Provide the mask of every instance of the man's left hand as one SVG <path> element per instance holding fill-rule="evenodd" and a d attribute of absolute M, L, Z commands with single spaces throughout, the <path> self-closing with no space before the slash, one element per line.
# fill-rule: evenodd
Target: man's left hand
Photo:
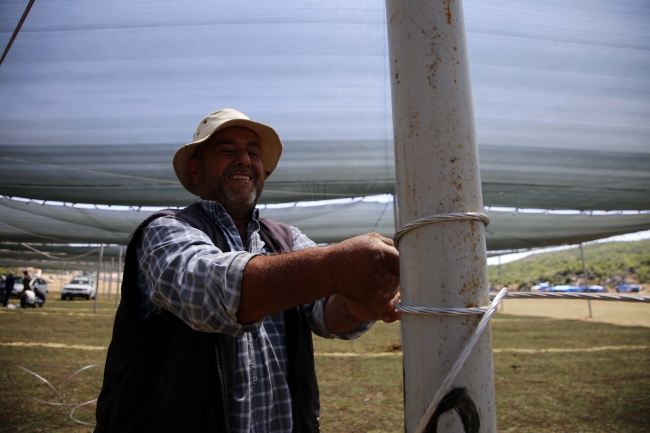
<path fill-rule="evenodd" d="M 351 314 L 360 321 L 377 321 L 381 320 L 387 323 L 391 323 L 401 319 L 401 312 L 395 308 L 401 297 L 399 291 L 390 302 L 381 305 L 367 306 L 354 302 L 342 296 Z"/>

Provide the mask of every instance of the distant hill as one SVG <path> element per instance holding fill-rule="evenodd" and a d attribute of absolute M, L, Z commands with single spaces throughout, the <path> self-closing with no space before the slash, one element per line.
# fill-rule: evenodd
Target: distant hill
<path fill-rule="evenodd" d="M 624 282 L 646 284 L 650 283 L 650 239 L 632 242 L 616 242 L 596 243 L 583 246 L 590 284 L 613 285 Z M 579 247 L 571 249 L 534 254 L 517 261 L 502 264 L 503 284 L 521 286 L 533 285 L 543 281 L 549 281 L 553 284 L 575 284 L 582 281 L 583 273 Z M 495 286 L 499 284 L 499 272 L 498 265 L 488 266 L 489 282 Z"/>

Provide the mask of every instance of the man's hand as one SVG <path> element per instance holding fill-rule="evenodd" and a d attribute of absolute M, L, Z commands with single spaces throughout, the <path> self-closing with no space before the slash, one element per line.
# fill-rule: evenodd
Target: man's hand
<path fill-rule="evenodd" d="M 344 297 L 342 297 L 350 313 L 357 319 L 361 321 L 377 321 L 381 320 L 388 324 L 401 319 L 401 312 L 395 308 L 401 297 L 399 291 L 389 303 L 373 306 L 367 306 L 356 303 Z"/>
<path fill-rule="evenodd" d="M 401 312 L 394 308 L 401 298 L 398 292 L 393 299 L 388 303 L 374 306 L 366 306 L 354 302 L 341 295 L 334 295 L 329 297 L 325 306 L 324 316 L 327 328 L 332 332 L 338 334 L 343 334 L 359 327 L 363 322 L 376 321 L 382 320 L 387 323 L 391 323 L 401 318 Z"/>
<path fill-rule="evenodd" d="M 332 246 L 328 255 L 331 259 L 329 272 L 336 292 L 342 295 L 351 302 L 365 306 L 365 308 L 374 307 L 373 314 L 386 310 L 397 294 L 399 285 L 399 252 L 394 248 L 392 239 L 383 237 L 376 233 L 371 233 L 353 238 Z"/>

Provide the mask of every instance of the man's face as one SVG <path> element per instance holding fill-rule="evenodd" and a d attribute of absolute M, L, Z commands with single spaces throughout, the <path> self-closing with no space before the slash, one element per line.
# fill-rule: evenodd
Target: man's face
<path fill-rule="evenodd" d="M 195 156 L 189 160 L 187 168 L 191 178 L 198 187 L 200 197 L 219 202 L 229 213 L 252 212 L 264 187 L 264 168 L 260 157 L 261 151 L 260 141 L 256 133 L 248 128 L 236 126 L 217 131 Z"/>

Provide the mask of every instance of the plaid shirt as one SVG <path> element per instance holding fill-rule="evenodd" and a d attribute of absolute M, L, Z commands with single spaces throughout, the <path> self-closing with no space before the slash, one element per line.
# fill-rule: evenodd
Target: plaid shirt
<path fill-rule="evenodd" d="M 214 245 L 207 235 L 175 217 L 161 217 L 151 222 L 142 232 L 142 237 L 137 249 L 138 268 L 138 287 L 144 294 L 140 312 L 144 318 L 169 310 L 195 330 L 203 332 L 221 332 L 238 338 L 235 379 L 229 424 L 231 433 L 269 432 L 288 433 L 292 430 L 291 398 L 286 380 L 287 362 L 283 314 L 278 312 L 251 324 L 243 325 L 237 322 L 236 315 L 240 300 L 242 274 L 246 265 L 253 256 L 270 252 L 258 234 L 260 228 L 257 208 L 248 227 L 248 250 L 244 249 L 242 241 L 232 220 L 221 205 L 215 202 L 199 200 L 209 217 L 222 232 L 232 252 L 223 252 Z M 325 299 L 300 306 L 314 333 L 325 338 L 353 339 L 359 337 L 371 327 L 372 323 L 365 323 L 355 330 L 342 335 L 332 334 L 325 325 L 323 313 Z M 315 247 L 316 244 L 292 226 L 294 251 Z"/>

